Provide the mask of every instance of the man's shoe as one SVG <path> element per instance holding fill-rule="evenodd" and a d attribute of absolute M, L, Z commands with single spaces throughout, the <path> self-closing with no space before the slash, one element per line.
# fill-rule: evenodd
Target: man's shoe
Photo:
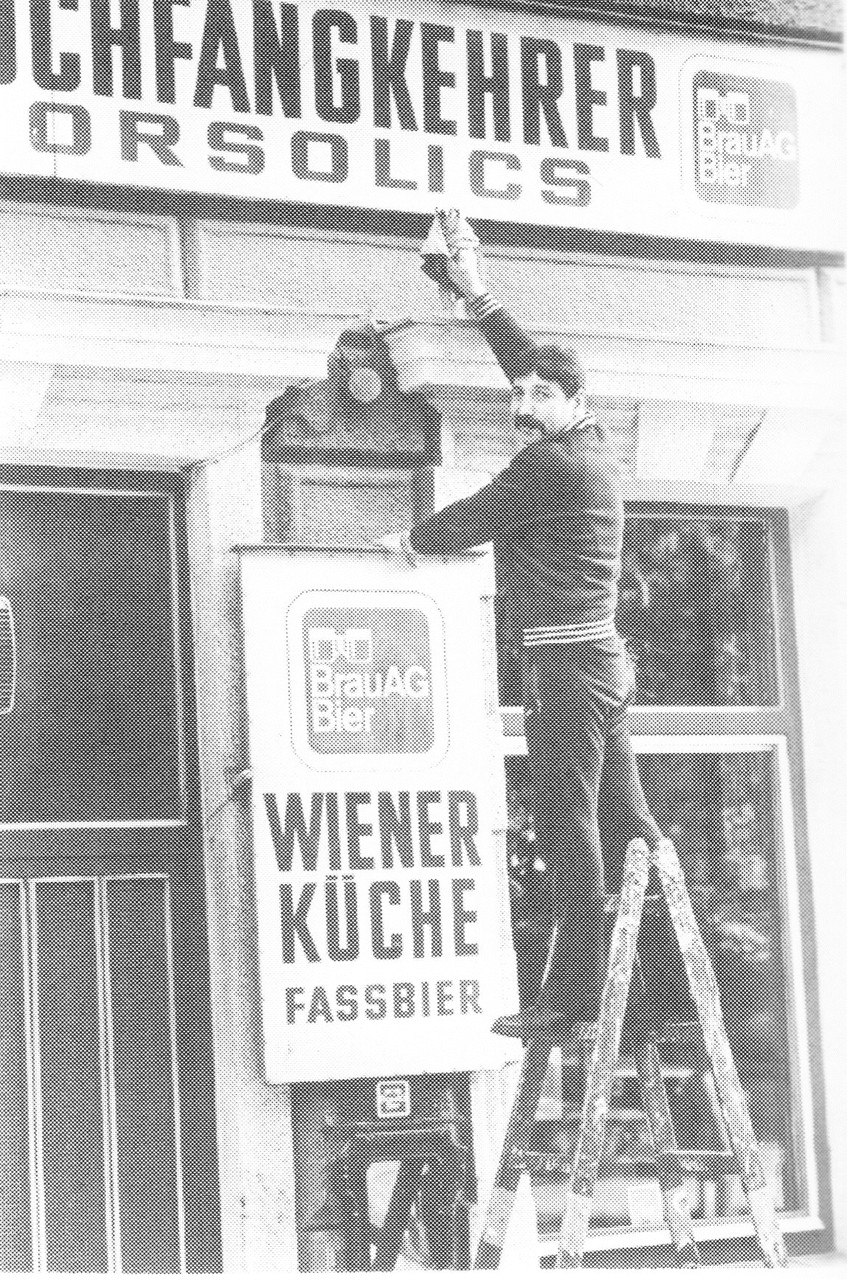
<path fill-rule="evenodd" d="M 504 1015 L 496 1020 L 491 1029 L 494 1034 L 524 1039 L 541 1032 L 572 1026 L 577 1020 L 568 1011 L 539 1007 L 535 1005 L 511 1015 Z"/>

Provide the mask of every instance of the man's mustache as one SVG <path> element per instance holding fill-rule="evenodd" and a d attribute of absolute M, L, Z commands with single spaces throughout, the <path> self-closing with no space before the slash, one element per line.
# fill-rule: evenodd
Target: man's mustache
<path fill-rule="evenodd" d="M 539 423 L 533 418 L 521 415 L 517 415 L 514 419 L 514 425 L 517 430 L 523 434 L 528 434 L 542 429 Z"/>

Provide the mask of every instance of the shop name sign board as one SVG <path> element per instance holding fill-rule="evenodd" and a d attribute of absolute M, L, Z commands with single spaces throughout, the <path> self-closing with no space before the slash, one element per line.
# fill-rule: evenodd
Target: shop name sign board
<path fill-rule="evenodd" d="M 490 1023 L 518 1000 L 508 926 L 506 867 L 492 836 L 504 781 L 485 697 L 480 655 L 480 598 L 487 561 L 404 569 L 378 555 L 258 550 L 242 552 L 246 671 L 253 771 L 255 868 L 266 1071 L 270 1080 L 316 1079 L 494 1067 L 513 1055 L 513 1047 L 490 1034 Z"/>
<path fill-rule="evenodd" d="M 430 212 L 437 203 L 459 204 L 471 217 L 623 232 L 841 249 L 840 167 L 830 149 L 842 94 L 838 54 L 789 48 L 757 49 L 726 43 L 706 57 L 695 39 L 584 22 L 553 14 L 498 14 L 460 7 L 345 4 L 332 8 L 267 0 L 123 0 L 119 13 L 93 0 L 53 3 L 0 5 L 0 92 L 5 122 L 0 165 L 4 171 L 263 199 Z"/>

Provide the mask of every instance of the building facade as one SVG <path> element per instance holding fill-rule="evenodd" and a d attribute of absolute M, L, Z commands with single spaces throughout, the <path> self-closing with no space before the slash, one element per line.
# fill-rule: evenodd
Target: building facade
<path fill-rule="evenodd" d="M 250 5 L 78 7 L 8 6 L 0 88 L 11 106 L 0 193 L 2 602 L 2 866 L 4 1114 L 0 1119 L 1 1254 L 5 1270 L 309 1270 L 332 1264 L 314 1220 L 329 1191 L 321 1128 L 332 1097 L 308 1082 L 272 1083 L 265 1073 L 239 547 L 281 544 L 361 548 L 483 482 L 507 460 L 508 388 L 475 329 L 418 269 L 432 205 L 460 200 L 475 222 L 492 290 L 534 334 L 579 348 L 593 409 L 615 443 L 627 475 L 628 516 L 620 620 L 639 680 L 632 718 L 646 788 L 661 824 L 676 841 L 715 956 L 725 1008 L 792 1252 L 825 1253 L 846 1244 L 847 1096 L 839 1061 L 841 950 L 839 730 L 847 710 L 839 663 L 845 640 L 842 346 L 845 296 L 831 102 L 840 89 L 839 14 L 826 4 L 672 5 L 464 7 Z M 403 418 L 309 416 L 285 389 L 327 377 L 327 358 L 343 330 L 409 319 L 391 343 L 401 389 L 432 408 Z M 513 647 L 497 632 L 503 792 L 502 878 L 511 882 L 518 980 L 531 985 L 532 820 Z M 515 1066 L 457 1074 L 451 1085 L 467 1114 L 480 1196 L 491 1179 Z M 752 1234 L 733 1184 L 692 1179 L 695 1222 L 711 1258 L 742 1258 Z M 590 1247 L 613 1262 L 651 1259 L 660 1235 L 636 1226 L 618 1179 L 606 1178 Z M 536 1183 L 543 1253 L 553 1250 L 555 1194 Z"/>

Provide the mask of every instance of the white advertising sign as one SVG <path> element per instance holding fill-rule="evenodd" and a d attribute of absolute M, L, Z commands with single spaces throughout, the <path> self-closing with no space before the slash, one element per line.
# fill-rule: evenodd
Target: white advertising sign
<path fill-rule="evenodd" d="M 706 57 L 697 38 L 580 21 L 566 15 L 482 12 L 462 5 L 351 3 L 332 8 L 265 0 L 122 0 L 120 10 L 100 0 L 35 0 L 0 5 L 0 94 L 4 123 L 0 167 L 6 172 L 261 199 L 425 212 L 437 204 L 458 204 L 470 217 L 638 234 L 841 250 L 843 229 L 840 152 L 834 151 L 841 117 L 842 73 L 838 51 L 718 44 Z"/>
<path fill-rule="evenodd" d="M 515 1044 L 489 1034 L 495 1017 L 518 1006 L 514 955 L 509 936 L 507 868 L 496 852 L 492 831 L 503 824 L 503 769 L 484 692 L 481 594 L 491 570 L 488 558 L 405 568 L 379 554 L 246 548 L 241 557 L 247 691 L 253 773 L 255 867 L 266 1073 L 273 1082 L 495 1068 L 515 1056 Z"/>

